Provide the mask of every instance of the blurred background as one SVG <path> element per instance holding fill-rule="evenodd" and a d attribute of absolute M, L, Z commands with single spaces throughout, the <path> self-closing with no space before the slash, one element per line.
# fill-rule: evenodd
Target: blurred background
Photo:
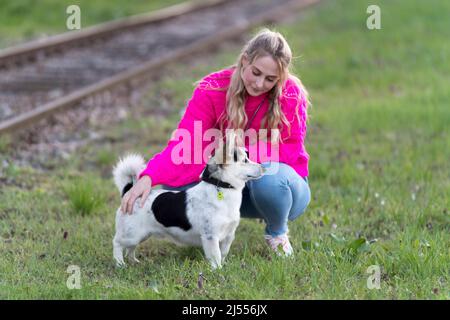
<path fill-rule="evenodd" d="M 76 5 L 80 7 L 81 11 L 81 27 L 83 28 L 108 21 L 155 10 L 181 3 L 184 0 L 168 0 L 164 1 L 156 0 L 132 0 L 128 1 L 118 0 L 104 1 L 106 0 L 97 0 L 89 1 L 85 0 L 77 1 L 40 0 L 36 1 L 28 0 L 23 0 L 15 1 L 5 0 L 0 2 L 0 14 L 1 26 L 0 33 L 0 47 L 4 48 L 24 41 L 56 34 L 68 31 L 66 25 L 66 20 L 69 15 L 65 12 L 70 5 Z"/>

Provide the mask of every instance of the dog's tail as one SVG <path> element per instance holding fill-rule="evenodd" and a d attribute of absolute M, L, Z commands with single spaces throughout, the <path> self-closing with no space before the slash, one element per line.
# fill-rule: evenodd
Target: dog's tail
<path fill-rule="evenodd" d="M 121 194 L 121 197 L 132 187 L 137 180 L 137 176 L 145 167 L 145 163 L 144 159 L 141 155 L 135 154 L 130 154 L 119 160 L 113 170 L 114 181 Z"/>

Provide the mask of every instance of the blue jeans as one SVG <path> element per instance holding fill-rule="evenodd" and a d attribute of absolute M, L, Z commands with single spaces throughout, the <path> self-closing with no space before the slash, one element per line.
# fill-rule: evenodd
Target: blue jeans
<path fill-rule="evenodd" d="M 256 218 L 263 219 L 266 224 L 265 233 L 272 236 L 277 236 L 285 233 L 289 230 L 287 223 L 297 218 L 306 210 L 311 198 L 310 190 L 307 177 L 302 178 L 293 168 L 286 164 L 275 162 L 266 162 L 261 165 L 267 169 L 266 174 L 259 179 L 248 181 L 243 191 L 243 197 L 240 211 L 241 217 L 248 218 Z M 163 189 L 170 190 L 185 190 L 196 185 L 198 182 L 176 188 L 163 185 Z"/>

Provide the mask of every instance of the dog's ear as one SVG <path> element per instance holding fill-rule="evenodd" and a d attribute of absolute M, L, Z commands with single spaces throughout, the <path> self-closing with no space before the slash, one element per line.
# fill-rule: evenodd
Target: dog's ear
<path fill-rule="evenodd" d="M 235 149 L 237 146 L 237 136 L 234 130 L 232 129 L 227 129 L 226 132 L 226 141 L 225 150 L 226 159 L 230 159 L 229 160 L 233 159 Z"/>
<path fill-rule="evenodd" d="M 210 162 L 209 163 L 213 162 L 216 164 L 221 164 L 225 163 L 225 145 L 222 140 L 219 140 L 219 142 L 218 147 L 214 150 L 214 154 Z"/>

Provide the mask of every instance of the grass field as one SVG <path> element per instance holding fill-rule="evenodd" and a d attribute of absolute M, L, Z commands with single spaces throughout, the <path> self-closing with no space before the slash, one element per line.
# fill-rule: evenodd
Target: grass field
<path fill-rule="evenodd" d="M 450 189 L 450 44 L 449 39 L 450 22 L 443 14 L 450 11 L 450 1 L 380 1 L 382 30 L 366 29 L 367 8 L 371 1 L 344 1 L 327 1 L 299 15 L 297 20 L 276 27 L 287 37 L 296 56 L 296 71 L 310 92 L 312 101 L 306 146 L 311 156 L 309 179 L 313 197 L 307 212 L 289 226 L 295 256 L 291 259 L 280 259 L 271 255 L 263 240 L 263 225 L 253 220 L 242 220 L 225 266 L 218 272 L 211 272 L 200 249 L 179 247 L 154 240 L 148 241 L 138 249 L 139 265 L 124 269 L 116 269 L 113 264 L 111 242 L 114 230 L 114 213 L 120 201 L 110 175 L 111 168 L 118 156 L 130 151 L 137 151 L 150 157 L 164 146 L 179 119 L 178 112 L 192 93 L 192 83 L 203 75 L 233 63 L 240 49 L 236 47 L 205 58 L 194 65 L 181 63 L 170 67 L 165 77 L 150 89 L 143 104 L 147 111 L 165 104 L 174 107 L 171 117 L 132 117 L 107 131 L 105 142 L 85 148 L 47 173 L 9 163 L 7 152 L 13 144 L 3 143 L 1 159 L 3 181 L 11 181 L 0 190 L 0 298 L 7 299 L 300 299 L 449 299 Z M 66 286 L 69 265 L 80 266 L 81 290 L 69 290 Z M 368 268 L 373 265 L 381 269 L 380 289 L 368 289 Z M 203 288 L 199 288 L 197 282 L 200 271 L 204 274 Z"/>
<path fill-rule="evenodd" d="M 83 28 L 106 21 L 157 9 L 183 2 L 183 0 L 131 0 L 127 1 L 115 0 L 79 0 L 75 1 L 69 0 L 41 0 L 37 1 L 29 0 L 4 0 L 0 2 L 0 48 L 9 46 L 35 38 L 68 31 L 66 25 L 66 21 L 69 16 L 66 12 L 67 7 L 71 5 L 78 5 L 81 12 L 81 27 Z"/>

